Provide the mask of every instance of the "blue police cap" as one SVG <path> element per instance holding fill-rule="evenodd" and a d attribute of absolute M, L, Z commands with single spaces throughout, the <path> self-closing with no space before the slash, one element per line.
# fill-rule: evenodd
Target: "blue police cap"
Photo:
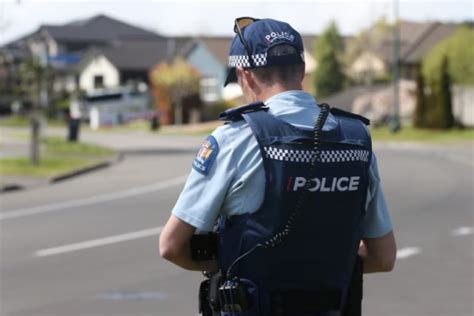
<path fill-rule="evenodd" d="M 224 86 L 232 82 L 237 82 L 236 67 L 241 66 L 245 68 L 254 68 L 265 67 L 275 65 L 283 65 L 304 63 L 304 51 L 303 42 L 300 34 L 287 23 L 272 19 L 259 19 L 242 29 L 243 36 L 249 48 L 253 62 L 254 67 L 250 64 L 248 54 L 246 49 L 238 35 L 234 36 L 229 52 L 229 61 L 228 65 L 229 69 L 227 77 Z M 267 56 L 267 51 L 271 48 L 281 44 L 287 44 L 295 47 L 297 53 L 293 54 L 280 56 Z"/>

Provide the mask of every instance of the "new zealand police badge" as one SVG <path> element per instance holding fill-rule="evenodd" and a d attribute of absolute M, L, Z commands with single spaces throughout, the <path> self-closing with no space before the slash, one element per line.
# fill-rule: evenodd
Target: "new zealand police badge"
<path fill-rule="evenodd" d="M 219 147 L 217 141 L 213 135 L 207 137 L 207 138 L 203 143 L 192 165 L 195 170 L 204 175 L 208 174 L 217 155 L 219 150 Z"/>

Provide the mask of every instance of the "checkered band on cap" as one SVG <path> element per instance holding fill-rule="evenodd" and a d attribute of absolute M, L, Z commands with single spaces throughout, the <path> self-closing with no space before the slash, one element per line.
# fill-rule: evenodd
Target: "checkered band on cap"
<path fill-rule="evenodd" d="M 325 163 L 344 162 L 351 162 L 358 161 L 369 162 L 369 151 L 365 150 L 322 150 L 320 156 L 321 162 Z M 310 163 L 313 156 L 313 151 L 309 150 L 301 150 L 285 149 L 268 146 L 269 147 L 264 147 L 265 153 L 267 158 L 274 160 Z"/>
<path fill-rule="evenodd" d="M 246 67 L 251 67 L 248 55 L 233 55 L 229 56 L 229 67 L 235 67 L 239 66 Z M 267 65 L 267 55 L 265 52 L 264 54 L 260 54 L 252 55 L 252 58 L 256 67 L 263 66 Z"/>

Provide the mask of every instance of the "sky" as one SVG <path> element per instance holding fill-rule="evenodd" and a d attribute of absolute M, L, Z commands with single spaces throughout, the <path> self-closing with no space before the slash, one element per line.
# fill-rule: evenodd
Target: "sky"
<path fill-rule="evenodd" d="M 354 35 L 383 16 L 392 21 L 394 17 L 393 11 L 395 0 L 332 0 L 313 0 L 309 1 L 299 0 L 290 1 L 270 0 L 243 0 L 235 1 L 225 0 L 203 1 L 181 0 L 166 1 L 158 0 L 35 0 L 0 0 L 0 45 L 16 39 L 33 31 L 43 24 L 62 24 L 75 20 L 87 18 L 97 14 L 105 14 L 132 24 L 166 35 L 232 35 L 233 20 L 239 16 L 268 17 L 286 21 L 303 34 L 319 34 L 332 20 L 336 22 L 342 35 Z M 416 21 L 431 21 L 456 22 L 474 20 L 474 0 L 398 0 L 399 15 L 402 19 Z"/>

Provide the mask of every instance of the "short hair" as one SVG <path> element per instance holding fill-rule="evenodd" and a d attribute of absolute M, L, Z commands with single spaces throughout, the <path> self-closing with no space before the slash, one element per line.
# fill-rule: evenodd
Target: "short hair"
<path fill-rule="evenodd" d="M 304 62 L 299 64 L 275 65 L 264 67 L 251 69 L 255 74 L 257 78 L 265 84 L 269 85 L 276 81 L 290 82 L 297 81 L 301 81 L 301 78 L 305 70 L 305 66 Z M 267 53 L 267 57 L 278 56 L 293 55 L 298 53 L 296 48 L 294 46 L 287 44 L 280 44 L 282 45 L 277 45 L 269 49 Z"/>

